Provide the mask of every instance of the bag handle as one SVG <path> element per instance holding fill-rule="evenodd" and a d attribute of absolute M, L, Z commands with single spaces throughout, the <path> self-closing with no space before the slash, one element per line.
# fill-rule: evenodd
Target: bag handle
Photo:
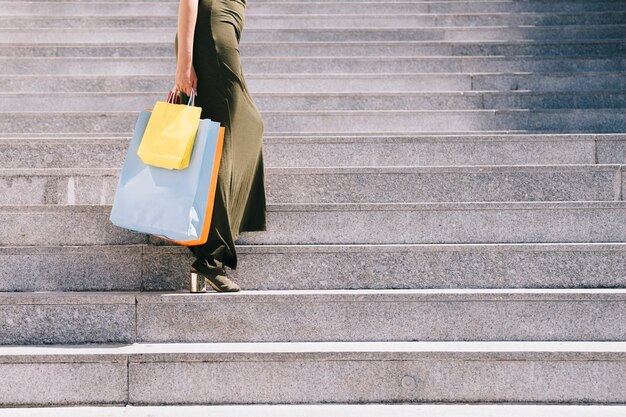
<path fill-rule="evenodd" d="M 175 87 L 173 89 L 169 91 L 168 95 L 167 102 L 173 104 L 178 104 L 174 101 L 176 100 L 177 92 L 181 92 Z M 191 88 L 191 93 L 189 97 L 189 100 L 187 104 L 189 106 L 194 106 L 195 104 L 195 97 L 194 90 L 195 89 Z"/>

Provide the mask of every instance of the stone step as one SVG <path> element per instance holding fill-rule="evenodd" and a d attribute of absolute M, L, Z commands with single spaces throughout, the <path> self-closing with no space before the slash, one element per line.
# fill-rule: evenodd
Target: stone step
<path fill-rule="evenodd" d="M 486 3 L 490 5 L 498 3 L 506 3 L 504 7 L 508 8 L 515 4 L 526 5 L 532 10 L 545 10 L 541 7 L 546 3 L 533 0 L 514 1 L 502 0 L 504 1 L 491 0 L 470 0 L 466 1 L 460 0 L 451 0 L 453 1 L 442 0 L 438 1 L 434 0 L 406 0 L 415 3 L 437 4 L 442 3 L 448 4 L 453 3 L 459 4 L 461 8 L 464 5 Z M 559 1 L 555 7 L 559 10 L 585 10 L 584 0 L 567 0 Z M 293 2 L 303 4 L 307 2 L 306 0 L 258 0 L 257 3 L 278 3 L 283 4 Z M 605 0 L 597 3 L 605 5 L 609 9 L 614 9 L 619 6 L 621 0 Z M 333 2 L 336 0 L 318 0 L 316 1 L 324 3 L 329 1 Z M 349 2 L 359 2 L 363 0 L 346 0 Z M 33 0 L 36 1 L 51 1 L 49 0 Z M 173 1 L 171 0 L 156 0 L 159 1 Z M 100 1 L 98 0 L 86 0 L 89 1 Z M 129 0 L 120 0 L 124 2 Z"/>
<path fill-rule="evenodd" d="M 487 402 L 492 403 L 579 403 L 583 397 L 586 404 L 617 404 L 626 402 L 626 383 L 623 377 L 625 370 L 626 342 L 395 342 L 319 343 L 212 344 L 152 344 L 39 347 L 17 346 L 0 348 L 0 366 L 7 389 L 1 391 L 0 401 L 6 406 L 29 405 L 125 404 L 142 405 L 184 404 L 361 403 Z"/>
<path fill-rule="evenodd" d="M 263 111 L 262 115 L 267 132 L 318 132 L 341 131 L 379 133 L 434 132 L 501 131 L 520 130 L 529 131 L 576 132 L 613 133 L 626 131 L 626 112 L 622 109 L 505 109 L 501 110 L 417 110 L 337 111 L 330 112 L 324 111 Z"/>
<path fill-rule="evenodd" d="M 501 132 L 506 133 L 514 131 L 525 132 L 529 131 L 563 133 L 570 132 L 617 133 L 626 131 L 626 113 L 623 108 L 590 109 L 509 109 L 487 110 L 345 110 L 323 111 L 261 111 L 266 134 L 292 135 L 358 134 L 363 135 L 403 135 L 421 133 Z M 0 129 L 6 134 L 52 133 L 70 135 L 83 133 L 110 134 L 128 134 L 135 127 L 138 111 L 46 112 L 5 112 L 0 114 Z"/>
<path fill-rule="evenodd" d="M 623 3 L 615 1 L 606 1 L 587 3 L 576 1 L 561 1 L 557 3 L 510 1 L 391 1 L 386 2 L 356 1 L 345 2 L 325 1 L 306 2 L 300 1 L 268 1 L 264 0 L 248 5 L 249 14 L 300 13 L 304 14 L 315 13 L 327 13 L 342 14 L 354 12 L 355 8 L 364 13 L 368 12 L 391 13 L 429 13 L 436 14 L 459 13 L 492 13 L 501 12 L 505 13 L 522 12 L 575 12 L 582 11 L 586 12 L 599 11 L 623 11 L 626 7 Z"/>
<path fill-rule="evenodd" d="M 257 107 L 262 111 L 274 112 L 285 111 L 373 111 L 378 110 L 391 111 L 448 110 L 565 109 L 626 109 L 626 90 L 596 91 L 541 92 L 524 90 L 497 92 L 493 91 L 433 92 L 405 92 L 389 90 L 380 92 L 363 92 L 356 90 L 345 92 L 328 91 L 318 92 L 287 92 L 279 90 L 274 92 L 259 92 L 251 93 Z M 157 92 L 138 92 L 116 93 L 104 92 L 40 93 L 8 93 L 0 92 L 0 112 L 13 112 L 52 108 L 57 112 L 105 112 L 113 109 L 117 112 L 124 111 L 132 111 L 146 107 L 153 107 L 156 101 L 166 101 L 165 89 Z"/>
<path fill-rule="evenodd" d="M 626 9 L 616 11 L 549 13 L 516 12 L 512 13 L 444 13 L 431 14 L 399 12 L 395 13 L 365 12 L 351 10 L 350 13 L 340 14 L 330 12 L 294 14 L 282 13 L 263 15 L 245 15 L 245 27 L 253 29 L 350 28 L 399 28 L 463 26 L 524 26 L 528 25 L 543 26 L 601 24 L 626 24 Z M 176 14 L 161 16 L 142 15 L 138 16 L 119 15 L 111 16 L 67 16 L 61 13 L 55 16 L 34 16 L 30 15 L 0 16 L 0 28 L 23 29 L 50 29 L 55 28 L 76 29 L 119 28 L 126 29 L 159 28 L 164 32 L 175 33 L 177 25 Z"/>
<path fill-rule="evenodd" d="M 546 26 L 533 28 L 532 32 L 524 26 L 431 27 L 423 25 L 419 28 L 398 28 L 373 26 L 362 28 L 358 27 L 300 28 L 276 28 L 267 30 L 260 28 L 245 29 L 242 35 L 242 50 L 250 50 L 257 42 L 320 42 L 345 41 L 360 42 L 369 41 L 406 42 L 411 41 L 434 42 L 456 41 L 455 46 L 446 48 L 459 54 L 477 53 L 485 49 L 464 44 L 465 42 L 524 42 L 528 44 L 541 42 L 566 43 L 573 40 L 578 40 L 583 43 L 610 41 L 614 43 L 624 40 L 623 24 L 616 23 L 603 25 L 590 24 L 589 26 L 573 25 Z M 16 43 L 28 45 L 65 43 L 70 46 L 106 43 L 110 45 L 134 43 L 153 43 L 156 48 L 151 55 L 174 56 L 174 41 L 175 27 L 165 31 L 149 26 L 145 28 L 115 28 L 101 27 L 93 29 L 81 28 L 57 28 L 43 29 L 33 28 L 26 32 L 15 28 L 0 28 L 0 45 L 5 49 Z M 20 53 L 33 55 L 28 49 Z M 591 47 L 583 50 L 593 52 Z M 572 46 L 569 51 L 576 51 Z"/>
<path fill-rule="evenodd" d="M 361 28 L 333 28 L 317 29 L 313 28 L 291 29 L 245 29 L 241 36 L 242 46 L 248 42 L 287 41 L 415 41 L 435 41 L 454 40 L 458 49 L 463 50 L 465 42 L 474 40 L 489 41 L 570 41 L 574 39 L 585 40 L 618 39 L 624 39 L 624 24 L 618 23 L 611 24 L 561 25 L 543 26 L 539 25 L 531 27 L 522 26 L 422 26 L 411 28 Z M 167 43 L 170 38 L 164 38 Z"/>
<path fill-rule="evenodd" d="M 442 57 L 242 57 L 242 63 L 246 74 L 287 74 L 366 73 L 388 74 L 405 73 L 481 73 L 539 72 L 543 73 L 618 72 L 626 71 L 626 57 L 511 57 L 495 56 L 487 57 Z M 174 77 L 176 67 L 174 58 L 167 60 L 163 58 L 80 58 L 76 57 L 42 58 L 6 58 L 0 58 L 0 69 L 6 76 L 25 75 L 62 75 L 69 76 L 82 75 L 101 76 L 126 75 L 130 77 L 164 75 Z"/>
<path fill-rule="evenodd" d="M 538 26 L 530 28 L 526 26 L 428 27 L 393 29 L 389 28 L 342 28 L 260 29 L 245 29 L 241 36 L 241 47 L 245 54 L 255 50 L 255 44 L 265 42 L 362 42 L 367 41 L 406 42 L 413 41 L 432 42 L 457 41 L 451 46 L 439 48 L 463 55 L 480 52 L 489 47 L 493 49 L 498 48 L 487 44 L 482 49 L 471 42 L 519 43 L 526 46 L 527 50 L 536 53 L 537 46 L 532 47 L 534 43 L 556 43 L 552 48 L 557 50 L 566 48 L 557 44 L 566 44 L 576 40 L 580 42 L 584 52 L 594 53 L 593 49 L 586 45 L 596 41 L 596 47 L 602 47 L 601 41 L 617 43 L 624 40 L 624 24 Z M 58 28 L 44 29 L 33 28 L 25 33 L 15 29 L 0 27 L 0 45 L 3 51 L 13 47 L 14 53 L 26 56 L 35 54 L 32 50 L 38 43 L 51 46 L 59 42 L 73 47 L 98 45 L 106 41 L 109 48 L 129 46 L 131 34 L 133 43 L 141 42 L 154 45 L 154 49 L 145 48 L 136 52 L 144 56 L 171 56 L 175 54 L 171 33 L 175 28 L 168 31 L 156 31 L 152 26 L 142 29 L 96 28 L 92 30 L 79 28 L 75 29 Z M 499 49 L 510 53 L 524 54 L 504 45 Z M 104 52 L 88 50 L 82 54 L 89 56 Z M 17 49 L 14 42 L 20 41 L 24 46 Z M 437 50 L 432 47 L 430 54 L 436 54 Z M 571 46 L 568 51 L 576 51 Z M 604 50 L 611 50 L 605 46 Z"/>
<path fill-rule="evenodd" d="M 467 340 L 490 341 L 507 340 L 524 341 L 626 341 L 626 289 L 581 289 L 577 290 L 515 289 L 396 290 L 315 290 L 245 291 L 235 294 L 193 294 L 186 292 L 26 292 L 0 293 L 0 315 L 4 324 L 0 339 L 2 345 L 29 344 L 144 343 L 301 342 L 336 341 L 346 342 L 389 341 L 450 341 Z M 211 324 L 194 326 L 204 319 Z"/>
<path fill-rule="evenodd" d="M 626 204 L 622 202 L 535 202 L 531 203 L 488 203 L 356 204 L 318 205 L 312 210 L 313 206 L 301 204 L 270 206 L 268 216 L 269 230 L 264 233 L 243 233 L 238 243 L 258 244 L 265 243 L 279 244 L 316 243 L 450 243 L 579 242 L 623 242 L 626 238 L 626 225 L 622 220 L 626 214 Z"/>
<path fill-rule="evenodd" d="M 591 41 L 585 39 L 575 42 L 509 42 L 505 43 L 501 42 L 488 43 L 484 41 L 467 45 L 462 42 L 456 44 L 446 41 L 425 42 L 419 41 L 330 42 L 326 41 L 282 43 L 274 42 L 263 42 L 242 44 L 240 48 L 242 56 L 249 57 L 256 57 L 309 56 L 313 57 L 330 56 L 346 57 L 375 56 L 405 57 L 416 56 L 491 56 L 495 55 L 514 56 L 562 56 L 566 57 L 575 56 L 594 57 L 617 56 L 623 56 L 626 51 L 626 39 L 612 40 Z M 621 32 L 626 36 L 626 24 Z M 458 36 L 464 39 L 464 33 Z"/>
<path fill-rule="evenodd" d="M 546 4 L 532 0 L 520 0 L 513 2 L 509 0 L 455 0 L 451 1 L 445 0 L 384 0 L 390 2 L 412 3 L 418 7 L 424 7 L 428 5 L 426 11 L 430 8 L 434 10 L 438 7 L 446 7 L 454 5 L 462 10 L 466 7 L 485 7 L 489 10 L 498 7 L 503 7 L 504 11 L 511 10 L 516 10 L 515 7 L 527 8 L 533 11 L 562 11 L 566 10 L 577 11 L 608 10 L 618 10 L 622 5 L 621 0 L 604 0 L 601 2 L 595 2 L 591 4 L 582 0 L 561 0 L 558 5 L 550 7 L 550 3 Z M 301 4 L 310 3 L 302 0 L 259 0 L 253 4 L 267 4 L 288 5 L 291 3 Z M 106 3 L 113 3 L 117 6 L 126 4 L 129 2 L 137 3 L 137 0 L 111 0 Z M 40 5 L 52 2 L 57 2 L 60 0 L 29 0 L 32 2 Z M 167 3 L 175 3 L 177 0 L 156 0 L 152 3 L 161 5 Z M 346 0 L 353 4 L 360 4 L 372 2 L 371 0 Z M 313 3 L 333 4 L 337 2 L 337 0 L 318 0 Z M 16 2 L 15 0 L 5 0 L 3 5 L 10 5 Z M 96 3 L 100 3 L 104 0 L 85 0 L 85 2 Z M 248 7 L 254 7 L 254 6 L 248 3 Z"/>
<path fill-rule="evenodd" d="M 372 1 L 354 0 L 349 2 L 332 0 L 326 1 L 319 1 L 312 2 L 288 1 L 273 1 L 251 2 L 246 5 L 246 16 L 285 14 L 353 14 L 356 8 L 360 13 L 376 14 L 405 13 L 446 14 L 455 13 L 502 13 L 525 12 L 546 12 L 550 13 L 622 11 L 626 9 L 623 2 L 615 1 L 590 2 L 572 1 L 561 1 L 557 3 L 496 1 Z M 71 1 L 47 1 L 38 3 L 37 7 L 32 7 L 28 2 L 6 1 L 0 2 L 0 16 L 56 16 L 60 15 L 77 16 L 160 16 L 177 15 L 179 5 L 175 2 L 154 2 L 148 9 L 142 2 L 132 1 L 111 1 L 103 2 L 99 0 L 95 3 Z"/>
<path fill-rule="evenodd" d="M 417 415 L 425 417 L 473 417 L 485 415 L 507 417 L 536 417 L 548 415 L 558 417 L 586 417 L 590 413 L 596 417 L 620 417 L 626 414 L 626 406 L 591 405 L 508 405 L 430 404 L 307 404 L 292 405 L 277 404 L 273 405 L 225 405 L 203 406 L 194 405 L 178 406 L 84 406 L 62 407 L 20 408 L 8 408 L 0 409 L 0 417 L 82 417 L 88 415 L 94 417 L 176 417 L 182 415 L 190 417 L 204 417 L 208 415 L 215 417 L 285 417 L 290 416 L 325 417 L 330 415 L 340 417 L 387 417 L 392 415 L 398 417 L 412 417 Z"/>
<path fill-rule="evenodd" d="M 353 341 L 520 340 L 557 340 L 624 341 L 626 337 L 626 290 L 609 290 L 422 290 L 274 291 L 243 292 L 234 297 L 218 293 L 208 297 L 204 294 L 142 293 L 137 295 L 137 340 L 147 342 L 191 342 Z M 189 321 L 190 317 L 212 317 L 221 319 L 192 330 Z"/>
<path fill-rule="evenodd" d="M 366 43 L 377 42 L 414 43 L 414 48 L 423 43 L 422 50 L 435 52 L 437 44 L 443 51 L 445 46 L 457 55 L 465 55 L 478 52 L 485 54 L 486 50 L 480 48 L 481 43 L 490 42 L 483 47 L 521 55 L 512 44 L 521 45 L 531 52 L 547 48 L 564 48 L 574 41 L 584 44 L 616 44 L 624 40 L 624 24 L 609 24 L 607 25 L 581 25 L 518 27 L 423 27 L 411 29 L 368 28 L 358 29 L 353 28 L 337 29 L 247 29 L 243 32 L 241 44 L 246 56 L 258 50 L 264 44 L 271 42 L 278 44 L 308 43 L 325 42 L 332 45 L 349 42 Z M 155 56 L 170 57 L 174 55 L 174 47 L 170 34 L 147 28 L 145 33 L 136 33 L 132 40 L 120 36 L 119 41 L 114 43 L 113 30 L 104 28 L 97 31 L 100 38 L 96 38 L 93 30 L 91 36 L 77 38 L 71 34 L 80 32 L 46 28 L 45 33 L 54 35 L 58 31 L 66 36 L 58 43 L 51 42 L 51 38 L 44 36 L 36 27 L 28 33 L 33 33 L 35 38 L 39 37 L 43 39 L 39 44 L 32 39 L 25 43 L 15 43 L 15 37 L 11 35 L 12 43 L 0 43 L 0 54 L 7 56 Z M 13 34 L 14 30 L 0 28 L 0 33 Z M 591 47 L 587 47 L 590 54 L 598 53 Z M 79 28 L 74 30 L 87 32 Z M 109 40 L 103 43 L 103 37 Z"/>
<path fill-rule="evenodd" d="M 579 56 L 588 58 L 623 55 L 626 50 L 626 39 L 607 39 L 595 40 L 586 38 L 575 41 L 569 39 L 562 41 L 506 40 L 481 40 L 467 39 L 467 34 L 461 34 L 465 42 L 451 42 L 447 40 L 423 40 L 418 38 L 405 40 L 386 40 L 346 39 L 338 33 L 333 40 L 297 41 L 276 40 L 248 42 L 242 41 L 240 48 L 243 57 L 280 57 L 377 56 L 407 57 L 412 56 L 498 56 L 561 56 L 568 57 Z M 100 57 L 119 58 L 152 58 L 161 57 L 168 61 L 175 60 L 174 44 L 170 42 L 128 42 L 86 43 L 84 38 L 81 43 L 67 43 L 49 42 L 0 44 L 0 57 L 26 58 L 31 57 L 43 58 L 72 57 L 96 58 Z M 623 35 L 626 28 L 626 24 L 618 29 Z"/>
<path fill-rule="evenodd" d="M 265 167 L 265 184 L 267 201 L 272 204 L 363 203 L 540 201 L 612 201 L 621 199 L 626 175 L 626 166 L 614 165 L 542 165 L 536 166 L 428 167 Z M 67 168 L 53 169 L 0 169 L 0 204 L 14 205 L 19 204 L 33 205 L 40 204 L 112 204 L 118 181 L 119 169 Z"/>
<path fill-rule="evenodd" d="M 273 93 L 280 91 L 297 93 L 304 92 L 371 92 L 394 91 L 400 92 L 483 91 L 521 91 L 525 90 L 546 92 L 561 91 L 599 91 L 626 90 L 626 78 L 623 72 L 557 73 L 538 73 L 509 73 L 407 74 L 398 73 L 378 74 L 357 73 L 351 74 L 332 73 L 326 74 L 254 74 L 246 75 L 246 81 L 252 93 L 257 96 L 261 93 Z M 151 91 L 164 93 L 173 87 L 172 75 L 117 76 L 43 75 L 12 75 L 0 79 L 0 90 L 6 93 L 90 92 L 127 93 L 139 94 Z"/>
<path fill-rule="evenodd" d="M 501 135 L 483 135 L 451 136 L 442 135 L 422 136 L 340 136 L 334 135 L 314 137 L 298 136 L 264 136 L 264 162 L 266 167 L 323 167 L 386 166 L 447 166 L 470 165 L 544 165 L 567 164 L 626 164 L 626 136 L 622 134 L 582 134 L 560 135 L 505 134 Z M 129 142 L 128 137 L 57 137 L 39 138 L 35 136 L 17 136 L 13 138 L 0 138 L 0 165 L 6 169 L 43 168 L 119 168 L 123 165 Z"/>
<path fill-rule="evenodd" d="M 268 230 L 263 232 L 244 232 L 238 237 L 237 244 L 398 244 L 421 243 L 576 243 L 624 242 L 626 238 L 626 224 L 622 221 L 626 213 L 626 201 L 607 201 L 603 202 L 501 202 L 479 203 L 389 203 L 319 204 L 267 204 Z M 34 246 L 124 244 L 147 243 L 148 235 L 136 233 L 114 226 L 109 219 L 111 206 L 107 205 L 2 205 L 0 209 L 0 218 L 5 226 L 0 231 L 0 246 Z"/>
<path fill-rule="evenodd" d="M 478 244 L 456 245 L 452 244 L 322 245 L 238 245 L 238 265 L 236 270 L 229 269 L 228 274 L 245 290 L 413 289 L 486 288 L 626 288 L 626 243 L 598 244 L 567 244 Z M 188 274 L 194 258 L 186 247 L 147 245 L 89 245 L 91 246 L 0 247 L 0 291 L 167 291 L 188 290 Z"/>

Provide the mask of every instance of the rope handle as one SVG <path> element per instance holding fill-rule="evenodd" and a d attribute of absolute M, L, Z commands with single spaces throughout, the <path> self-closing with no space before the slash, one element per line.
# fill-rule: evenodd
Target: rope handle
<path fill-rule="evenodd" d="M 179 97 L 177 93 L 180 92 L 175 86 L 173 89 L 169 91 L 167 99 L 167 102 L 173 104 L 179 104 L 176 102 Z M 195 97 L 194 90 L 192 87 L 188 102 L 187 105 L 190 106 L 194 106 L 195 104 Z"/>

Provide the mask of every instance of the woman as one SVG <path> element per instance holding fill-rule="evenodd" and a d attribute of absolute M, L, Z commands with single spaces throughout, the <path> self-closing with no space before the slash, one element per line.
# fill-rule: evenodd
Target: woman
<path fill-rule="evenodd" d="M 175 86 L 182 94 L 183 103 L 187 101 L 192 89 L 196 92 L 195 105 L 202 108 L 201 118 L 207 118 L 219 122 L 225 129 L 222 155 L 218 175 L 213 212 L 208 240 L 205 244 L 189 247 L 196 258 L 192 265 L 190 276 L 190 292 L 203 292 L 206 281 L 215 291 L 239 291 L 239 286 L 226 277 L 225 266 L 236 269 L 237 257 L 234 242 L 242 231 L 266 231 L 266 210 L 262 145 L 264 122 L 248 90 L 243 74 L 238 47 L 243 28 L 246 0 L 179 0 L 178 30 L 174 40 L 177 61 Z"/>

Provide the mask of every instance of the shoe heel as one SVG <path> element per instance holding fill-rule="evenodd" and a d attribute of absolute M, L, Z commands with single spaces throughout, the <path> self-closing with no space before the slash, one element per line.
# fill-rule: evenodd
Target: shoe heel
<path fill-rule="evenodd" d="M 205 277 L 196 272 L 192 270 L 190 273 L 190 278 L 189 287 L 190 293 L 198 293 L 207 292 L 206 285 Z"/>

